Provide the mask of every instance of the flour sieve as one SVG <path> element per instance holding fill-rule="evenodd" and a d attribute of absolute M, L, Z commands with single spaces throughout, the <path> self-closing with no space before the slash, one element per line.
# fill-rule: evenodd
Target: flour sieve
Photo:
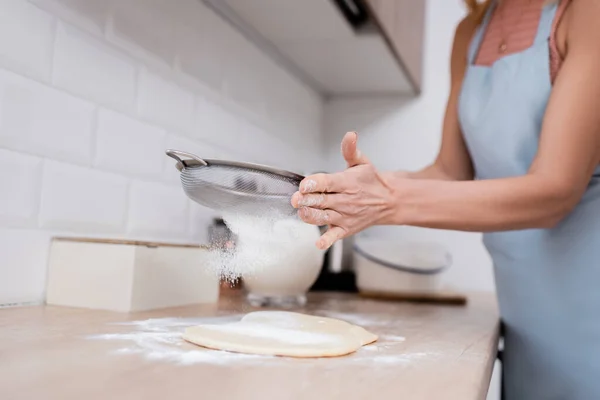
<path fill-rule="evenodd" d="M 167 150 L 166 154 L 177 161 L 176 167 L 180 172 L 180 177 L 184 191 L 189 198 L 202 205 L 221 212 L 259 216 L 266 215 L 283 218 L 296 217 L 297 213 L 291 204 L 291 197 L 298 189 L 303 176 L 290 172 L 262 165 L 249 163 L 209 159 L 203 159 L 193 154 L 176 150 Z"/>

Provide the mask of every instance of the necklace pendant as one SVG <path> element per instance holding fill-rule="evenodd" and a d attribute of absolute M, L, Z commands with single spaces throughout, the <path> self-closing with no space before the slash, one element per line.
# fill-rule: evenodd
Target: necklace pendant
<path fill-rule="evenodd" d="M 507 50 L 507 45 L 505 41 L 503 39 L 498 46 L 498 51 L 501 53 L 505 53 Z"/>

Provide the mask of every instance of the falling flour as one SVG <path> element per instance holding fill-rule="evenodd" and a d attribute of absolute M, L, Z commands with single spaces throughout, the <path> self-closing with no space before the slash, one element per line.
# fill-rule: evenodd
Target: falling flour
<path fill-rule="evenodd" d="M 223 218 L 227 226 L 236 236 L 236 245 L 231 249 L 212 251 L 210 255 L 209 267 L 224 280 L 233 281 L 240 277 L 249 277 L 269 273 L 274 269 L 288 268 L 291 274 L 296 273 L 311 265 L 320 264 L 319 259 L 323 254 L 314 246 L 320 235 L 317 226 L 307 224 L 297 218 L 282 218 L 276 215 L 265 215 L 258 217 L 245 214 L 224 214 Z"/>

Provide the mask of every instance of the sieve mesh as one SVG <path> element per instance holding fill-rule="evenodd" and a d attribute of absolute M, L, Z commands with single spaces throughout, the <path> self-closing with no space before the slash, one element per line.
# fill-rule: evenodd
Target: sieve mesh
<path fill-rule="evenodd" d="M 180 160 L 178 167 L 181 172 L 181 180 L 184 191 L 188 197 L 198 203 L 215 210 L 227 213 L 240 213 L 258 216 L 267 215 L 274 217 L 293 217 L 297 215 L 296 210 L 290 205 L 291 197 L 298 189 L 302 176 L 291 173 L 253 164 L 248 164 L 209 160 L 202 160 L 195 157 L 196 162 L 185 162 Z M 184 154 L 189 155 L 178 151 L 178 155 Z"/>

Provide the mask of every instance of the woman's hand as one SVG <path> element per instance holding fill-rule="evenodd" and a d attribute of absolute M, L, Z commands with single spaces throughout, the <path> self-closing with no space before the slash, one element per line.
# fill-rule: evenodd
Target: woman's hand
<path fill-rule="evenodd" d="M 366 157 L 362 156 L 357 147 L 357 136 L 355 132 L 348 132 L 342 142 L 342 153 L 348 165 L 348 169 L 342 172 L 333 174 L 317 174 L 307 177 L 301 182 L 299 191 L 292 198 L 292 205 L 299 210 L 299 216 L 305 222 L 316 225 L 328 225 L 328 229 L 317 243 L 317 247 L 324 250 L 328 248 L 338 240 L 354 234 L 370 226 L 383 223 L 394 213 L 395 194 L 386 177 L 376 170 Z"/>

